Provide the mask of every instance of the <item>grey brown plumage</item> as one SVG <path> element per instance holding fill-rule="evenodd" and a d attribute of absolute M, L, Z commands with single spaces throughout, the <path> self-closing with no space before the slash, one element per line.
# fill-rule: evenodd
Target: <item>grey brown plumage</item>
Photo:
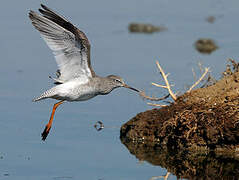
<path fill-rule="evenodd" d="M 33 11 L 30 11 L 29 16 L 32 22 L 35 27 L 41 34 L 41 35 L 51 49 L 52 49 L 57 61 L 61 76 L 55 80 L 61 83 L 80 76 L 89 76 L 94 77 L 95 73 L 91 66 L 90 55 L 90 44 L 87 38 L 83 32 L 77 28 L 64 18 L 43 5 L 40 11 L 43 15 L 42 17 Z"/>
<path fill-rule="evenodd" d="M 62 27 L 71 32 L 74 34 L 77 40 L 77 41 L 81 42 L 82 46 L 83 47 L 87 49 L 88 57 L 88 65 L 90 69 L 93 76 L 95 76 L 95 72 L 93 70 L 91 66 L 90 55 L 90 44 L 88 39 L 84 33 L 85 32 L 83 32 L 77 28 L 63 17 L 57 14 L 49 8 L 42 4 L 41 3 L 41 7 L 44 9 L 39 9 L 40 13 L 42 13 L 43 17 L 44 17 L 51 20 Z"/>
<path fill-rule="evenodd" d="M 112 75 L 105 77 L 97 76 L 91 66 L 90 55 L 90 44 L 85 34 L 71 23 L 63 17 L 59 15 L 49 8 L 44 5 L 41 5 L 42 9 L 39 9 L 41 15 L 40 15 L 33 11 L 29 11 L 29 17 L 31 20 L 33 25 L 39 32 L 49 47 L 53 52 L 59 69 L 56 74 L 56 78 L 49 77 L 54 80 L 57 85 L 46 91 L 32 101 L 37 101 L 48 98 L 61 100 L 53 106 L 51 117 L 42 134 L 42 140 L 45 140 L 49 132 L 50 131 L 56 108 L 65 101 L 85 101 L 99 95 L 105 95 L 110 93 L 114 89 L 120 87 L 128 88 L 138 92 L 138 90 L 125 84 L 122 78 L 118 76 Z"/>

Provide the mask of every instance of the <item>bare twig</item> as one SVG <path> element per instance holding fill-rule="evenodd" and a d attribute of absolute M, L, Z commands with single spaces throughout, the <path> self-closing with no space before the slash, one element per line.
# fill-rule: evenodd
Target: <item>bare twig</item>
<path fill-rule="evenodd" d="M 167 90 L 168 87 L 164 85 L 160 85 L 155 83 L 150 83 L 153 85 L 157 87 L 166 88 Z"/>
<path fill-rule="evenodd" d="M 194 131 L 197 130 L 197 127 L 192 127 L 186 134 L 186 139 L 188 140 L 189 137 L 192 132 L 196 132 Z"/>
<path fill-rule="evenodd" d="M 207 86 L 215 84 L 217 81 L 216 79 L 212 77 L 210 73 L 208 73 L 208 78 L 207 78 L 205 83 L 199 88 L 202 88 L 207 87 Z"/>
<path fill-rule="evenodd" d="M 234 72 L 238 72 L 239 67 L 239 63 L 235 63 L 237 62 L 231 58 L 229 58 L 228 61 L 231 62 Z"/>
<path fill-rule="evenodd" d="M 209 71 L 209 68 L 205 68 L 205 70 L 201 77 L 197 80 L 199 81 L 197 81 L 191 86 L 187 92 L 191 92 L 191 90 L 201 82 Z"/>
<path fill-rule="evenodd" d="M 167 172 L 167 174 L 163 176 L 154 176 L 149 179 L 151 180 L 155 180 L 163 178 L 165 180 L 167 180 L 169 178 L 170 172 Z"/>
<path fill-rule="evenodd" d="M 201 62 L 198 62 L 198 66 L 202 75 L 203 72 L 203 66 Z"/>
<path fill-rule="evenodd" d="M 151 103 L 147 103 L 148 105 L 158 107 L 166 107 L 168 105 L 155 104 Z"/>
<path fill-rule="evenodd" d="M 141 91 L 139 94 L 142 98 L 153 101 L 159 101 L 167 99 L 169 96 L 169 94 L 165 96 L 159 98 L 147 96 L 144 91 Z"/>
<path fill-rule="evenodd" d="M 156 64 L 158 68 L 159 69 L 162 76 L 165 82 L 166 86 L 159 85 L 155 83 L 151 83 L 154 85 L 158 87 L 162 87 L 168 89 L 168 91 L 170 95 L 174 101 L 177 99 L 176 95 L 172 92 L 171 87 L 168 81 L 167 77 L 169 74 L 166 75 L 163 70 L 158 61 L 156 61 Z"/>
<path fill-rule="evenodd" d="M 196 81 L 197 77 L 196 78 L 196 74 L 193 67 L 192 70 L 194 81 Z"/>

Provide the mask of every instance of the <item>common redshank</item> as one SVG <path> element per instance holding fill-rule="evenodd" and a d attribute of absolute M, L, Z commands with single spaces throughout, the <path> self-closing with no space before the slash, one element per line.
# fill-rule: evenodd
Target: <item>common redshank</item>
<path fill-rule="evenodd" d="M 56 85 L 43 93 L 32 101 L 37 101 L 48 98 L 52 98 L 60 101 L 54 104 L 50 118 L 50 119 L 41 135 L 43 140 L 46 140 L 52 126 L 55 111 L 59 105 L 66 101 L 85 101 L 99 95 L 108 95 L 114 88 L 123 87 L 139 92 L 140 91 L 127 85 L 120 76 L 110 75 L 106 77 L 101 77 L 97 75 L 92 68 L 90 58 L 90 44 L 85 34 L 70 22 L 46 6 L 41 4 L 42 9 L 39 9 L 40 15 L 33 11 L 29 11 L 29 17 L 31 20 L 33 25 L 40 33 L 46 43 L 53 52 L 59 69 L 57 70 L 55 78 L 49 77 L 53 79 Z"/>

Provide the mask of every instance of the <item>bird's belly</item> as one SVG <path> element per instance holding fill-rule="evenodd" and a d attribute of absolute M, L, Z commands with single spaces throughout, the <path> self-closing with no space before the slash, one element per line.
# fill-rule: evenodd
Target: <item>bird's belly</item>
<path fill-rule="evenodd" d="M 69 93 L 62 95 L 63 94 L 59 94 L 56 99 L 62 100 L 73 101 L 85 101 L 92 98 L 96 96 L 95 94 L 85 93 L 78 94 L 74 93 Z"/>
<path fill-rule="evenodd" d="M 69 101 L 84 101 L 92 98 L 96 96 L 97 95 L 94 90 L 94 88 L 90 87 L 86 84 L 77 85 L 73 84 L 69 85 L 62 88 L 62 86 L 58 94 L 58 97 L 56 98 Z"/>
<path fill-rule="evenodd" d="M 69 101 L 85 101 L 92 98 L 96 96 L 97 95 L 91 94 L 86 94 L 76 97 L 70 98 Z"/>

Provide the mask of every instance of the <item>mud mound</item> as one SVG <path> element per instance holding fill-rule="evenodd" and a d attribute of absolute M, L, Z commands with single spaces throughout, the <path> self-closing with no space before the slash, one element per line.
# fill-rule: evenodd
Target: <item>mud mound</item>
<path fill-rule="evenodd" d="M 145 142 L 152 142 L 167 146 L 172 149 L 179 148 L 205 148 L 205 150 L 219 150 L 236 151 L 239 144 L 239 79 L 238 64 L 234 64 L 232 73 L 230 69 L 224 72 L 224 77 L 214 84 L 207 87 L 194 90 L 179 97 L 177 99 L 173 104 L 159 109 L 154 109 L 140 113 L 121 127 L 121 138 L 125 138 L 132 141 Z"/>

